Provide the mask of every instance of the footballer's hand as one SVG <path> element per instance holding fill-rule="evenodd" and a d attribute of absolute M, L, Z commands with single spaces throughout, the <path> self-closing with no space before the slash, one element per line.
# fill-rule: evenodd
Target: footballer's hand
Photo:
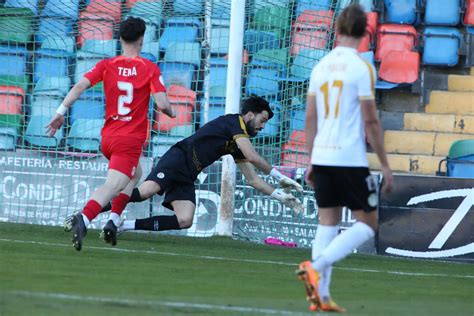
<path fill-rule="evenodd" d="M 65 120 L 64 116 L 57 113 L 56 112 L 50 122 L 46 125 L 46 133 L 50 136 L 54 136 L 54 135 L 59 128 L 63 125 Z"/>
<path fill-rule="evenodd" d="M 299 183 L 288 177 L 284 176 L 279 181 L 279 186 L 283 188 L 284 192 L 288 193 L 293 189 L 299 192 L 303 192 L 303 188 Z"/>
<path fill-rule="evenodd" d="M 272 192 L 271 196 L 276 199 L 278 200 L 286 206 L 292 209 L 297 213 L 302 213 L 304 209 L 304 208 L 300 200 L 298 199 L 290 193 L 286 193 L 282 190 L 280 189 L 276 189 Z"/>

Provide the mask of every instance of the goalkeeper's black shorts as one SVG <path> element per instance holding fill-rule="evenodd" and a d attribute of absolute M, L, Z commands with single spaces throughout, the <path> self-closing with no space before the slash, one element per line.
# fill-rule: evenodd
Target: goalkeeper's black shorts
<path fill-rule="evenodd" d="M 362 210 L 366 212 L 370 212 L 376 210 L 378 202 L 378 185 L 376 176 L 371 175 L 369 169 L 365 167 L 347 167 L 323 166 L 313 165 L 313 180 L 315 184 L 315 194 L 317 205 L 322 208 L 345 206 L 352 210 Z"/>

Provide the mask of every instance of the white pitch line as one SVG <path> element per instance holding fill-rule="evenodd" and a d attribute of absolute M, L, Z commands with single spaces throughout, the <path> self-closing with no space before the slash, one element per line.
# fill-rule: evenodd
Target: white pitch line
<path fill-rule="evenodd" d="M 138 253 L 186 257 L 200 259 L 204 259 L 226 261 L 231 261 L 262 264 L 281 265 L 297 267 L 297 263 L 292 263 L 275 261 L 259 260 L 236 258 L 196 255 L 148 250 L 137 250 L 121 248 L 102 247 L 92 246 L 87 246 L 88 249 L 102 250 L 119 252 L 130 253 Z M 335 269 L 366 273 L 381 273 L 412 276 L 442 277 L 468 279 L 474 279 L 474 275 L 437 274 L 433 273 L 427 273 L 409 272 L 385 270 L 368 269 L 347 267 L 332 267 Z M 51 243 L 47 242 L 31 241 L 8 239 L 0 238 L 0 242 L 5 242 L 29 244 L 60 247 L 72 247 L 68 244 Z"/>
<path fill-rule="evenodd" d="M 234 312 L 239 312 L 253 315 L 257 314 L 272 315 L 308 315 L 308 313 L 301 313 L 294 311 L 269 309 L 265 308 L 257 308 L 241 306 L 205 304 L 201 304 L 185 302 L 160 301 L 158 300 L 140 300 L 117 298 L 94 296 L 86 296 L 74 294 L 40 292 L 24 291 L 11 291 L 10 294 L 29 297 L 33 297 L 53 299 L 81 301 L 104 303 L 125 304 L 139 307 L 144 305 L 179 308 L 190 308 L 206 310 L 216 310 Z"/>

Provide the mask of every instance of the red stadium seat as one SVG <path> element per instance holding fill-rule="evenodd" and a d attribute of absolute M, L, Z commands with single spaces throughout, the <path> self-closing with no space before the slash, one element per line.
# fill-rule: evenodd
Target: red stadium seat
<path fill-rule="evenodd" d="M 111 18 L 113 19 L 115 23 L 119 23 L 121 19 L 121 1 L 99 0 L 92 0 L 90 4 L 86 7 L 86 12 L 95 13 L 102 13 L 106 14 Z"/>
<path fill-rule="evenodd" d="M 309 165 L 310 161 L 310 157 L 306 153 L 298 152 L 283 152 L 282 156 L 281 165 L 282 167 L 297 168 L 305 168 Z"/>
<path fill-rule="evenodd" d="M 184 87 L 175 85 L 171 85 L 167 90 L 167 94 L 170 102 L 176 114 L 176 118 L 171 118 L 167 116 L 160 112 L 158 112 L 153 128 L 155 131 L 166 132 L 170 132 L 171 129 L 176 126 L 187 125 L 192 124 L 192 114 L 195 106 L 196 94 L 195 92 Z"/>
<path fill-rule="evenodd" d="M 104 13 L 93 13 L 85 11 L 81 13 L 78 25 L 78 32 L 77 45 L 82 46 L 86 40 L 92 39 L 99 40 L 109 40 L 113 39 L 114 27 L 114 22 L 112 18 L 108 14 Z"/>
<path fill-rule="evenodd" d="M 21 114 L 22 107 L 25 94 L 24 90 L 20 87 L 8 86 L 0 86 L 0 114 Z"/>
<path fill-rule="evenodd" d="M 372 46 L 374 43 L 375 34 L 377 29 L 378 21 L 378 13 L 376 12 L 368 12 L 367 14 L 366 12 L 367 18 L 367 22 L 366 33 L 364 37 L 362 39 L 358 48 L 358 52 L 366 52 L 372 50 Z M 338 40 L 338 35 L 336 35 L 336 45 L 334 46 L 337 46 Z"/>
<path fill-rule="evenodd" d="M 293 36 L 291 54 L 293 55 L 297 55 L 301 49 L 322 49 L 326 48 L 328 37 L 328 32 L 325 30 L 303 30 L 295 32 Z"/>
<path fill-rule="evenodd" d="M 464 17 L 464 24 L 467 25 L 474 26 L 474 0 L 467 0 L 466 3 L 466 9 Z"/>
<path fill-rule="evenodd" d="M 293 25 L 294 31 L 306 29 L 316 29 L 320 28 L 331 29 L 331 25 L 334 17 L 333 11 L 325 11 L 309 10 L 305 10 L 297 19 Z"/>
<path fill-rule="evenodd" d="M 305 152 L 306 150 L 305 143 L 306 145 L 305 135 L 304 131 L 298 130 L 293 130 L 287 142 L 282 147 L 283 151 Z"/>
<path fill-rule="evenodd" d="M 404 51 L 391 51 L 386 54 L 382 60 L 379 72 L 379 77 L 384 80 L 389 82 L 396 83 L 413 83 L 418 79 L 418 75 L 420 66 L 420 57 L 418 52 Z"/>
<path fill-rule="evenodd" d="M 381 61 L 387 53 L 394 50 L 401 51 L 413 51 L 417 43 L 417 34 L 416 30 L 413 26 L 409 25 L 387 24 L 379 26 L 378 30 L 377 39 L 377 47 L 375 55 L 375 60 Z"/>
<path fill-rule="evenodd" d="M 373 36 L 372 38 L 374 38 L 375 33 L 376 33 L 378 25 L 378 12 L 368 12 L 367 14 L 366 12 L 367 20 L 367 28 L 369 33 Z"/>

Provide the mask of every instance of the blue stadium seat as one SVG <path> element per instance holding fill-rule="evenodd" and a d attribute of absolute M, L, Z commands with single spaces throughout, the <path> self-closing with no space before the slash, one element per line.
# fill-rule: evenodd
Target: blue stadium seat
<path fill-rule="evenodd" d="M 281 104 L 276 101 L 272 100 L 271 102 L 270 100 L 270 106 L 274 114 L 273 118 L 267 122 L 263 130 L 258 133 L 257 136 L 258 138 L 275 137 L 280 134 L 280 129 L 281 111 L 282 107 Z"/>
<path fill-rule="evenodd" d="M 26 48 L 22 46 L 4 45 L 0 45 L 0 75 L 17 76 L 25 76 L 27 73 L 26 65 L 27 67 L 28 52 Z"/>
<path fill-rule="evenodd" d="M 366 12 L 370 12 L 374 11 L 374 0 L 358 0 L 359 4 L 362 5 L 365 11 Z M 347 0 L 346 1 L 347 3 Z"/>
<path fill-rule="evenodd" d="M 74 21 L 68 18 L 54 17 L 41 17 L 39 24 L 39 29 L 35 34 L 35 38 L 36 42 L 41 43 L 45 38 L 50 37 L 69 37 L 73 35 L 73 29 Z"/>
<path fill-rule="evenodd" d="M 66 139 L 66 143 L 69 148 L 74 151 L 78 150 L 82 152 L 97 152 L 100 150 L 101 138 L 101 130 L 104 124 L 104 119 L 76 119 L 72 125 L 69 133 Z"/>
<path fill-rule="evenodd" d="M 69 121 L 71 125 L 78 119 L 104 119 L 105 113 L 105 105 L 104 98 L 104 94 L 90 89 L 88 91 L 84 92 L 78 100 L 74 104 L 70 110 Z"/>
<path fill-rule="evenodd" d="M 316 1 L 312 0 L 297 0 L 296 3 L 296 16 L 300 16 L 303 11 L 308 10 L 326 11 L 331 9 L 332 1 L 330 0 L 320 0 Z"/>
<path fill-rule="evenodd" d="M 61 98 L 65 97 L 69 90 L 71 83 L 70 77 L 43 77 L 37 81 L 33 90 L 33 96 L 49 96 Z"/>
<path fill-rule="evenodd" d="M 72 37 L 68 38 L 56 38 L 46 38 L 43 42 L 40 49 L 35 52 L 35 61 L 34 82 L 38 81 L 42 77 L 69 77 L 72 58 L 74 54 L 74 40 Z"/>
<path fill-rule="evenodd" d="M 256 9 L 264 8 L 267 7 L 271 6 L 288 7 L 289 5 L 289 0 L 255 0 L 254 4 Z"/>
<path fill-rule="evenodd" d="M 213 3 L 211 16 L 214 21 L 214 19 L 225 20 L 229 20 L 230 22 L 231 1 L 232 0 L 214 0 Z"/>
<path fill-rule="evenodd" d="M 460 20 L 461 0 L 452 0 L 448 1 L 444 0 L 426 0 L 425 9 L 425 21 L 424 21 L 426 25 L 452 26 L 459 24 Z"/>
<path fill-rule="evenodd" d="M 417 20 L 417 0 L 384 0 L 386 11 L 386 16 L 385 23 L 406 24 L 415 24 Z"/>
<path fill-rule="evenodd" d="M 277 35 L 273 32 L 262 31 L 249 29 L 245 31 L 244 38 L 244 46 L 246 50 L 247 50 L 249 54 L 253 54 L 262 49 L 275 49 L 280 48 L 280 43 Z"/>
<path fill-rule="evenodd" d="M 165 52 L 164 61 L 167 62 L 175 62 L 191 64 L 198 68 L 199 68 L 201 61 L 201 48 L 200 43 L 176 42 L 172 42 L 168 47 Z"/>
<path fill-rule="evenodd" d="M 295 130 L 304 130 L 305 122 L 305 103 L 298 97 L 293 97 L 291 100 L 291 110 L 289 111 L 290 117 L 290 130 L 294 131 Z"/>
<path fill-rule="evenodd" d="M 466 178 L 470 178 L 474 179 L 474 138 L 472 139 L 465 139 L 456 141 L 451 144 L 447 158 L 447 176 L 451 177 Z"/>
<path fill-rule="evenodd" d="M 131 9 L 129 15 L 143 18 L 148 24 L 147 20 L 151 21 L 154 24 L 158 27 L 161 25 L 162 19 L 163 5 L 162 1 L 158 1 L 154 2 L 136 2 Z"/>
<path fill-rule="evenodd" d="M 117 55 L 118 41 L 114 39 L 112 40 L 86 40 L 81 48 L 77 53 L 77 58 L 101 57 L 108 58 L 113 57 Z"/>
<path fill-rule="evenodd" d="M 278 77 L 278 73 L 276 70 L 264 69 L 251 69 L 248 75 L 246 86 L 246 94 L 249 95 L 253 94 L 266 97 L 266 98 L 277 99 L 279 88 Z"/>
<path fill-rule="evenodd" d="M 58 17 L 67 18 L 76 21 L 78 18 L 79 12 L 79 8 L 80 0 L 70 0 L 66 1 L 62 0 L 48 0 L 44 8 L 41 13 L 41 17 Z"/>
<path fill-rule="evenodd" d="M 253 55 L 251 63 L 250 63 L 253 68 L 264 68 L 278 70 L 280 77 L 286 77 L 289 59 L 289 48 L 282 48 L 280 49 L 264 49 L 260 50 Z"/>
<path fill-rule="evenodd" d="M 30 112 L 30 116 L 40 116 L 53 117 L 57 109 L 61 103 L 61 99 L 56 98 L 48 96 L 37 96 L 33 101 L 30 106 L 31 110 Z"/>
<path fill-rule="evenodd" d="M 17 129 L 13 127 L 0 126 L 0 150 L 14 150 L 16 145 L 17 139 L 19 135 Z"/>
<path fill-rule="evenodd" d="M 7 7 L 26 8 L 30 9 L 36 16 L 38 12 L 38 8 L 39 0 L 6 0 L 4 6 Z"/>
<path fill-rule="evenodd" d="M 42 148 L 47 147 L 56 147 L 59 145 L 62 138 L 64 129 L 62 127 L 57 131 L 55 135 L 51 137 L 46 134 L 45 126 L 50 122 L 51 118 L 50 116 L 32 116 L 29 121 L 24 135 L 24 139 L 31 145 Z"/>
<path fill-rule="evenodd" d="M 175 0 L 171 3 L 173 3 L 173 10 L 175 14 L 184 15 L 196 15 L 201 14 L 204 10 L 204 0 L 195 0 L 191 2 L 190 2 L 186 0 Z"/>
<path fill-rule="evenodd" d="M 160 44 L 160 50 L 164 51 L 167 50 L 170 45 L 178 41 L 181 42 L 196 42 L 198 37 L 198 30 L 196 27 L 188 26 L 169 26 L 164 29 L 164 31 L 159 40 Z"/>
<path fill-rule="evenodd" d="M 167 87 L 173 84 L 186 87 L 187 89 L 191 89 L 192 84 L 195 79 L 195 66 L 191 64 L 180 63 L 168 62 L 163 62 L 159 64 L 159 65 L 165 85 Z"/>
<path fill-rule="evenodd" d="M 296 56 L 290 69 L 290 75 L 293 81 L 302 81 L 309 80 L 311 73 L 313 68 L 319 60 L 325 56 L 328 52 L 327 50 L 319 49 L 314 50 L 307 49 L 300 50 Z"/>
<path fill-rule="evenodd" d="M 141 54 L 142 57 L 147 59 L 155 63 L 158 61 L 160 57 L 159 52 L 159 42 L 157 41 L 153 41 L 151 42 L 144 42 Z"/>
<path fill-rule="evenodd" d="M 208 122 L 215 119 L 220 116 L 225 114 L 225 99 L 223 98 L 218 99 L 214 98 L 209 99 L 208 116 Z M 200 102 L 200 124 L 201 128 L 206 122 L 205 121 L 205 115 L 204 102 L 202 99 Z"/>
<path fill-rule="evenodd" d="M 152 137 L 151 142 L 152 156 L 153 158 L 162 157 L 166 152 L 172 146 L 183 139 L 185 137 L 179 136 L 175 136 L 159 134 Z"/>
<path fill-rule="evenodd" d="M 227 75 L 228 65 L 227 60 L 216 58 L 210 58 L 209 85 L 209 93 L 211 98 L 225 98 L 226 94 Z"/>
<path fill-rule="evenodd" d="M 224 55 L 228 53 L 229 41 L 230 32 L 229 27 L 223 27 L 213 26 L 211 27 L 210 36 L 210 51 L 211 55 Z"/>
<path fill-rule="evenodd" d="M 424 31 L 424 47 L 422 60 L 422 64 L 446 66 L 456 66 L 459 60 L 459 54 L 458 54 L 462 37 L 460 32 L 457 28 L 441 27 L 426 27 Z"/>

